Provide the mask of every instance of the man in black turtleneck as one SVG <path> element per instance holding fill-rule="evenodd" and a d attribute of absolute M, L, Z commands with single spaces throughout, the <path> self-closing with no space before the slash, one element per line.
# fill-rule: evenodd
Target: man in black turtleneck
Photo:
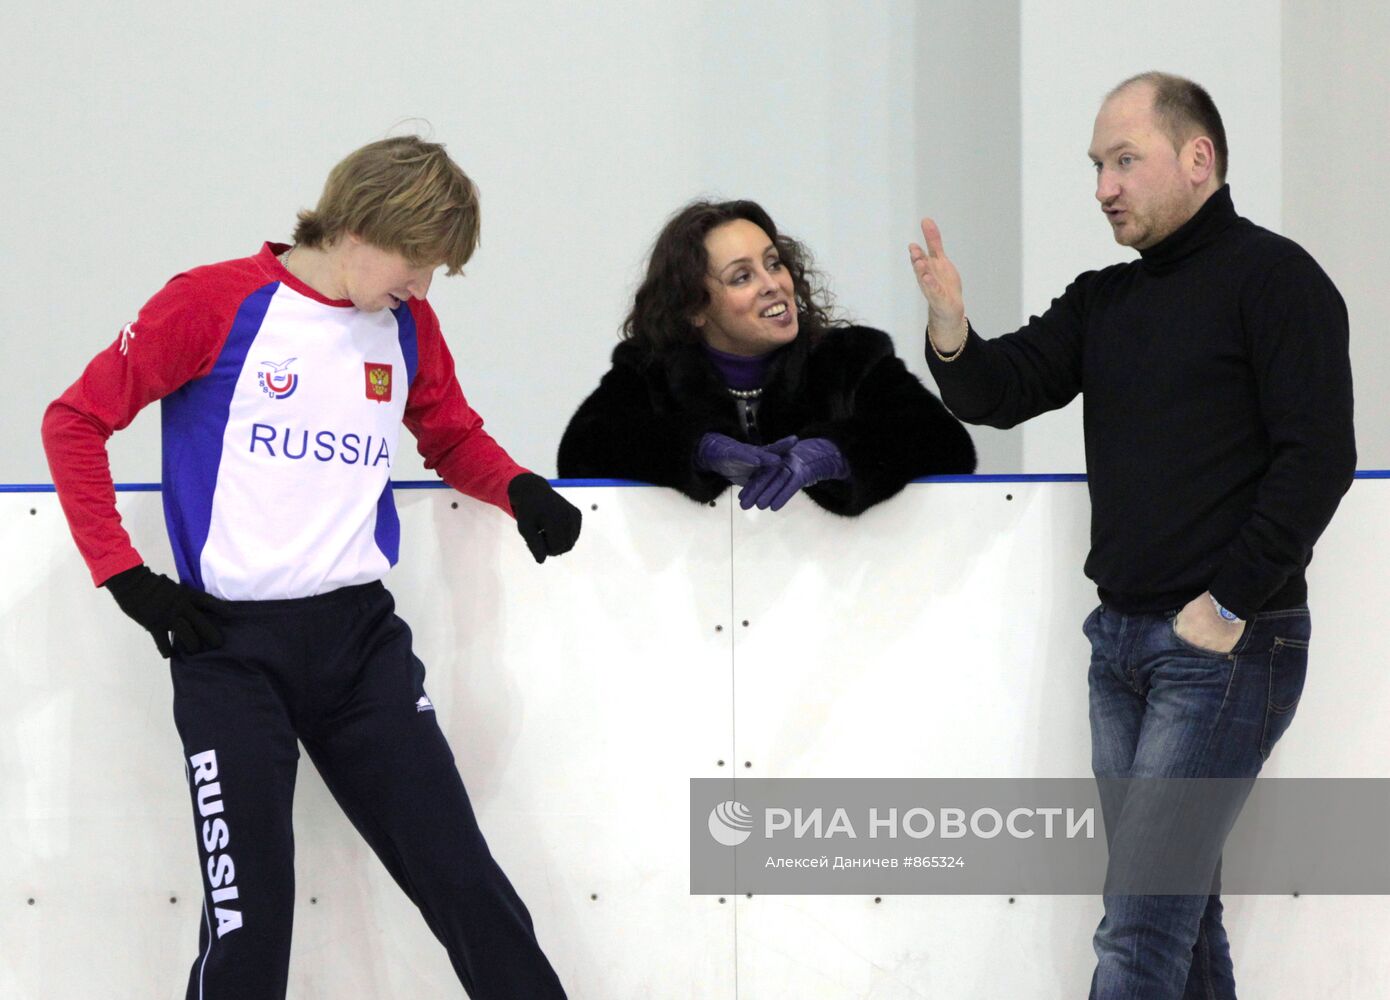
<path fill-rule="evenodd" d="M 1141 259 L 1080 275 L 1045 313 L 1015 333 L 985 341 L 966 321 L 961 282 L 930 219 L 922 224 L 927 250 L 913 244 L 910 256 L 929 309 L 927 358 L 947 406 L 964 421 L 1008 428 L 1083 395 L 1085 440 L 1092 509 L 1091 549 L 1085 568 L 1103 602 L 1084 624 L 1093 649 L 1090 673 L 1092 748 L 1113 860 L 1164 842 L 1170 815 L 1134 791 L 1164 783 L 1136 781 L 1118 797 L 1107 779 L 1254 778 L 1289 723 L 1303 686 L 1309 633 L 1305 572 L 1313 547 L 1352 480 L 1355 462 L 1347 312 L 1338 291 L 1312 258 L 1294 243 L 1237 216 L 1225 181 L 1227 149 L 1219 114 L 1205 89 L 1178 77 L 1150 72 L 1124 82 L 1109 95 L 1097 116 L 1090 155 L 1097 171 L 1097 198 L 1118 243 L 1138 249 Z M 1104 917 L 1096 934 L 1092 998 L 1234 998 L 1236 987 L 1216 888 L 1210 894 L 1143 896 L 1106 892 Z M 1241 804 L 1233 801 L 1199 854 L 1218 886 L 1221 843 Z"/>

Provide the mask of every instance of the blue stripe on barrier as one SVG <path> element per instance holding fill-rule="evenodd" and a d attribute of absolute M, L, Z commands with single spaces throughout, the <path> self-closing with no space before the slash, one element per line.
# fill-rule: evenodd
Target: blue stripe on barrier
<path fill-rule="evenodd" d="M 0 493 L 56 493 L 55 487 L 51 484 L 0 484 Z M 128 483 L 126 484 L 116 484 L 115 489 L 120 492 L 159 492 L 161 488 L 161 483 Z"/>
<path fill-rule="evenodd" d="M 912 483 L 1072 483 L 1087 482 L 1086 474 L 1069 473 L 1065 474 L 1002 474 L 946 475 L 917 478 Z M 618 479 L 556 479 L 548 480 L 552 485 L 562 487 L 644 487 L 650 485 L 638 481 Z M 52 484 L 0 484 L 0 493 L 52 493 L 56 491 Z M 449 489 L 448 485 L 438 480 L 407 480 L 391 482 L 394 489 Z M 119 492 L 159 492 L 161 483 L 121 483 L 114 487 Z M 1390 470 L 1360 470 L 1353 475 L 1356 480 L 1390 479 Z"/>

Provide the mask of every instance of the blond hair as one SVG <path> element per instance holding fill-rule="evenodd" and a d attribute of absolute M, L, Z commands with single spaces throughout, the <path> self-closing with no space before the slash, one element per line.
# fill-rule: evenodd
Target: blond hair
<path fill-rule="evenodd" d="M 479 244 L 480 208 L 477 187 L 446 153 L 442 144 L 428 142 L 414 135 L 379 140 L 352 152 L 331 170 L 316 208 L 299 212 L 293 238 L 296 244 L 321 248 L 350 233 L 381 249 L 399 253 L 414 265 L 445 264 L 449 275 L 459 274 Z"/>

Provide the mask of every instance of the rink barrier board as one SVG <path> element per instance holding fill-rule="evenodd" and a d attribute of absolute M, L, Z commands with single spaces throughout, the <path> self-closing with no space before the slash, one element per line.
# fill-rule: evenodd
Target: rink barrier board
<path fill-rule="evenodd" d="M 426 682 L 490 843 L 532 912 L 541 939 L 573 997 L 971 997 L 1081 995 L 1089 974 L 1098 899 L 1042 896 L 708 897 L 688 894 L 688 779 L 756 777 L 1083 776 L 1088 773 L 1084 641 L 1078 626 L 1096 598 L 1080 571 L 1089 529 L 1082 477 L 976 477 L 919 484 L 856 519 L 837 518 L 798 500 L 779 513 L 739 510 L 726 493 L 711 508 L 665 490 L 624 485 L 561 486 L 586 514 L 576 551 L 537 567 L 501 512 L 454 494 L 397 483 L 402 523 L 402 563 L 386 578 L 429 672 Z M 0 528 L 15 572 L 0 582 L 4 656 L 0 678 L 0 997 L 85 997 L 97 967 L 112 996 L 177 997 L 197 947 L 199 883 L 166 671 L 143 634 L 95 588 L 76 554 L 51 486 L 0 487 Z M 1288 776 L 1390 777 L 1390 682 L 1365 610 L 1390 602 L 1386 472 L 1360 473 L 1310 567 L 1315 630 L 1305 699 L 1265 773 Z M 414 911 L 338 811 L 311 766 L 302 767 L 296 804 L 298 896 L 291 990 L 296 995 L 451 995 L 449 963 Z M 1334 978 L 1349 996 L 1374 996 L 1390 976 L 1390 905 L 1384 897 L 1231 897 L 1226 906 L 1241 987 L 1255 995 L 1314 995 Z M 170 569 L 156 484 L 127 484 L 117 498 L 131 533 L 155 569 Z"/>

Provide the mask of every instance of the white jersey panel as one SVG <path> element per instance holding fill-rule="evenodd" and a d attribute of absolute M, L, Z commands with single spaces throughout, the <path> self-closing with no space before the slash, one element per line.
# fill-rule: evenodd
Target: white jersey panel
<path fill-rule="evenodd" d="M 379 518 L 389 517 L 394 532 L 395 514 L 387 491 L 408 391 L 406 365 L 396 318 L 388 309 L 373 313 L 319 303 L 282 284 L 274 293 L 248 350 L 232 395 L 213 496 L 209 529 L 200 564 L 204 588 L 214 596 L 234 600 L 262 600 L 310 596 L 384 577 L 392 561 L 378 543 Z"/>

